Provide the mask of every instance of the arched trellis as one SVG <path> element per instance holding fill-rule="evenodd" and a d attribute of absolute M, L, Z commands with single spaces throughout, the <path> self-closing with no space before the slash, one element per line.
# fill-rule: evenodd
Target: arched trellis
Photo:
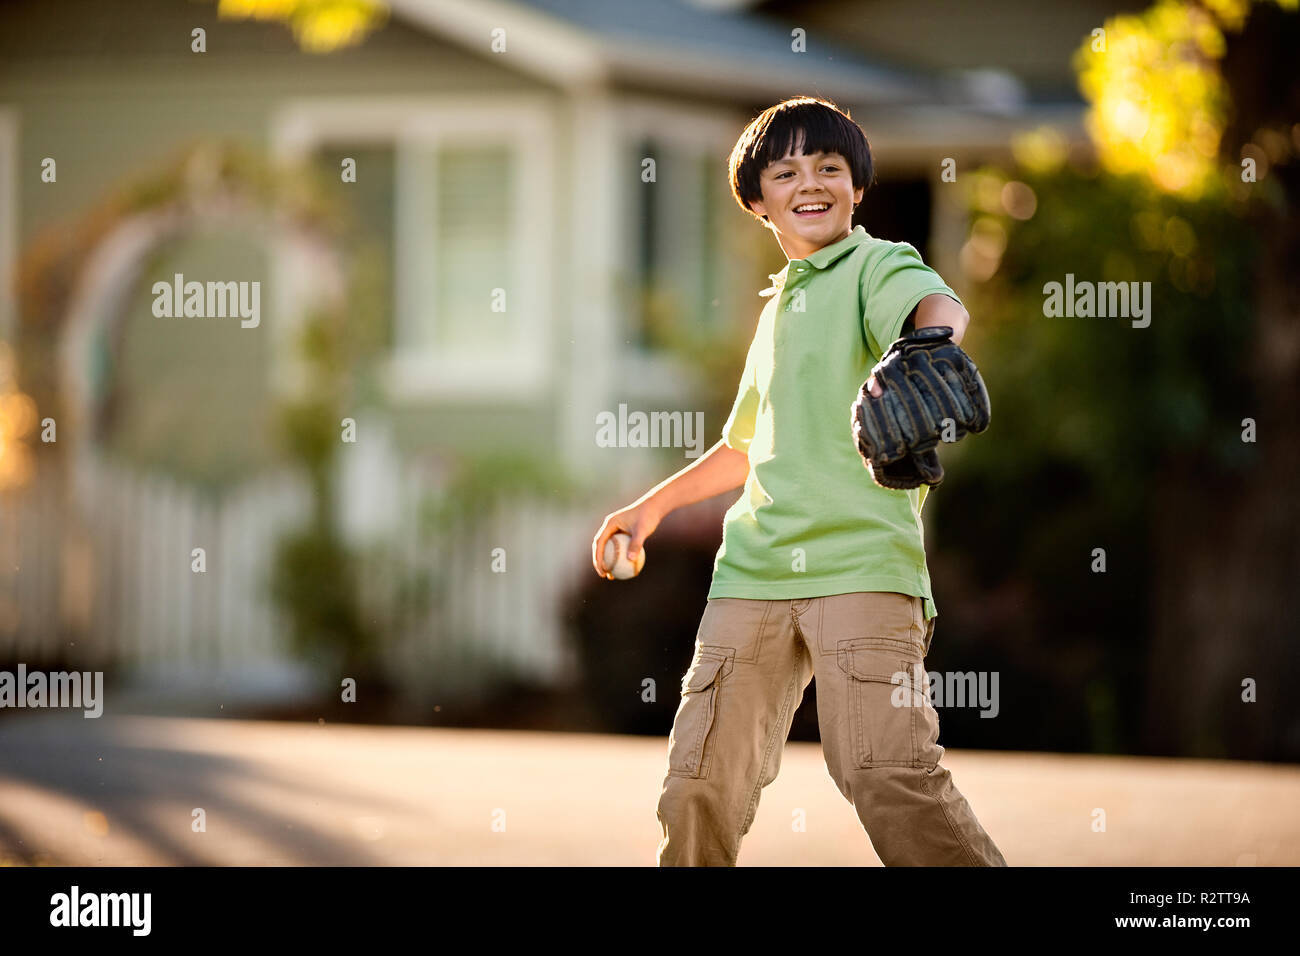
<path fill-rule="evenodd" d="M 273 393 L 289 402 L 312 371 L 293 346 L 299 328 L 315 314 L 346 316 L 351 277 L 341 241 L 343 218 L 308 169 L 277 169 L 240 148 L 206 143 L 185 149 L 176 161 L 108 195 L 76 224 L 52 226 L 31 243 L 19 267 L 21 313 L 19 380 L 37 399 L 42 417 L 55 419 L 57 441 L 39 446 L 35 484 L 49 510 L 42 533 L 51 537 L 45 553 L 56 557 L 59 600 L 46 610 L 58 618 L 49 627 L 68 636 L 94 633 L 92 614 L 99 569 L 92 557 L 97 502 L 102 502 L 104 412 L 116 386 L 113 367 L 103 367 L 104 350 L 120 347 L 127 324 L 141 318 L 129 314 L 130 299 L 157 253 L 176 240 L 215 227 L 239 229 L 267 246 L 271 267 L 261 332 L 272 336 Z"/>
<path fill-rule="evenodd" d="M 564 666 L 564 627 L 554 614 L 553 599 L 580 568 L 552 560 L 556 535 L 573 538 L 588 516 L 523 507 L 481 503 L 446 526 L 416 519 L 443 483 L 402 462 L 395 488 L 405 521 L 361 561 L 329 505 L 341 415 L 355 415 L 378 398 L 352 379 L 382 345 L 370 339 L 384 310 L 381 263 L 340 240 L 344 223 L 328 201 L 330 183 L 317 187 L 303 170 L 274 175 L 246 157 L 213 146 L 188 152 L 178 164 L 107 198 L 73 227 L 50 230 L 30 245 L 20 272 L 23 303 L 19 381 L 44 415 L 58 418 L 58 443 L 35 448 L 41 504 L 27 515 L 40 553 L 24 564 L 23 620 L 60 614 L 57 626 L 23 630 L 23 647 L 73 654 L 78 663 L 160 666 L 164 681 L 178 679 L 184 666 L 202 678 L 230 676 L 224 666 L 252 668 L 224 687 L 265 685 L 305 663 L 352 675 L 376 668 L 416 689 L 425 681 L 462 689 L 494 678 L 482 658 L 507 646 L 518 665 L 554 679 Z M 107 465 L 101 414 L 114 382 L 96 379 L 95 342 L 116 340 L 129 322 L 169 321 L 131 313 L 137 291 L 156 256 L 169 242 L 212 224 L 242 224 L 271 248 L 271 265 L 261 332 L 272 336 L 283 422 L 296 437 L 289 455 L 306 470 L 311 490 L 304 495 L 302 474 L 245 483 L 216 500 Z M 480 546 L 490 528 L 507 528 L 518 545 L 520 601 L 497 601 L 498 575 L 456 557 Z M 208 574 L 191 574 L 189 551 L 197 543 L 209 544 Z M 290 617 L 298 653 L 283 646 Z M 378 415 L 367 418 L 365 442 L 372 442 Z M 274 587 L 278 572 L 297 589 Z M 301 329 L 312 348 L 293 347 Z M 269 589 L 279 614 L 267 613 Z M 454 512 L 440 496 L 439 515 Z"/>
<path fill-rule="evenodd" d="M 290 390 L 300 375 L 290 341 L 303 316 L 314 309 L 343 309 L 348 295 L 343 255 L 333 231 L 324 225 L 318 209 L 288 204 L 260 167 L 241 165 L 214 148 L 193 149 L 183 162 L 176 190 L 158 192 L 156 204 L 135 208 L 113 225 L 88 253 L 78 273 L 58 334 L 56 383 L 61 402 L 60 438 L 74 481 L 69 493 L 79 498 L 78 479 L 88 473 L 87 463 L 99 454 L 105 435 L 105 412 L 116 384 L 111 366 L 104 368 L 105 351 L 111 361 L 124 337 L 128 301 L 155 253 L 171 242 L 213 226 L 238 227 L 264 239 L 271 254 L 271 317 L 264 329 L 273 337 L 278 391 Z"/>

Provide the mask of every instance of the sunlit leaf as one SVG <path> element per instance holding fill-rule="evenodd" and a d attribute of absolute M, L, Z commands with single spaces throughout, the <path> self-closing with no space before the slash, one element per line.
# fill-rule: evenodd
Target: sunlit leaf
<path fill-rule="evenodd" d="M 388 6 L 378 0 L 219 0 L 218 13 L 221 19 L 281 20 L 291 25 L 296 40 L 304 51 L 314 53 L 327 53 L 360 43 L 369 34 L 387 22 Z"/>

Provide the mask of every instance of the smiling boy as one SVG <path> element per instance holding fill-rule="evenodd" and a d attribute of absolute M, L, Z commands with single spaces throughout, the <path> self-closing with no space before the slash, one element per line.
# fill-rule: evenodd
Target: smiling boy
<path fill-rule="evenodd" d="M 775 276 L 746 358 L 737 395 L 719 442 L 701 458 L 607 519 L 593 541 L 593 565 L 610 578 L 600 559 L 610 534 L 627 531 L 633 557 L 666 514 L 679 507 L 744 485 L 724 520 L 723 539 L 669 742 L 667 773 L 657 809 L 663 835 L 658 850 L 659 865 L 733 865 L 756 812 L 761 790 L 776 778 L 793 717 L 808 684 L 816 678 L 818 720 L 826 766 L 886 865 L 1007 865 L 940 761 L 938 716 L 922 683 L 898 686 L 894 674 L 923 674 L 936 614 L 925 557 L 920 513 L 926 489 L 890 490 L 873 483 L 850 437 L 849 409 L 870 369 L 908 326 L 950 326 L 959 343 L 970 318 L 956 296 L 910 245 L 872 238 L 851 218 L 875 172 L 866 135 L 846 114 L 825 100 L 803 96 L 774 105 L 751 122 L 733 148 L 728 169 L 736 201 L 771 230 L 790 262 Z"/>

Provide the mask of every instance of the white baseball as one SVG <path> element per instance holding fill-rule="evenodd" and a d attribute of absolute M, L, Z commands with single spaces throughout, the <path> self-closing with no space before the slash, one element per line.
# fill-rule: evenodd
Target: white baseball
<path fill-rule="evenodd" d="M 631 538 L 627 533 L 616 533 L 606 541 L 603 558 L 604 565 L 618 581 L 636 577 L 645 565 L 645 551 L 644 547 L 639 551 L 635 563 L 628 560 L 627 552 Z"/>

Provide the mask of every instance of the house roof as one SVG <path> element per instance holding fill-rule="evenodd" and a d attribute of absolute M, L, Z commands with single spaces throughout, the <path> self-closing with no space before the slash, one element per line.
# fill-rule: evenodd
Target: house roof
<path fill-rule="evenodd" d="M 505 28 L 506 52 L 501 55 L 508 64 L 566 86 L 603 85 L 621 81 L 710 94 L 763 99 L 806 93 L 836 97 L 856 103 L 931 101 L 935 93 L 929 77 L 872 63 L 854 50 L 827 42 L 814 32 L 806 38 L 807 53 L 793 53 L 791 31 L 796 25 L 742 11 L 707 8 L 686 0 L 639 0 L 633 4 L 603 0 L 441 0 L 387 0 L 395 15 L 421 28 L 489 55 L 493 29 Z"/>

